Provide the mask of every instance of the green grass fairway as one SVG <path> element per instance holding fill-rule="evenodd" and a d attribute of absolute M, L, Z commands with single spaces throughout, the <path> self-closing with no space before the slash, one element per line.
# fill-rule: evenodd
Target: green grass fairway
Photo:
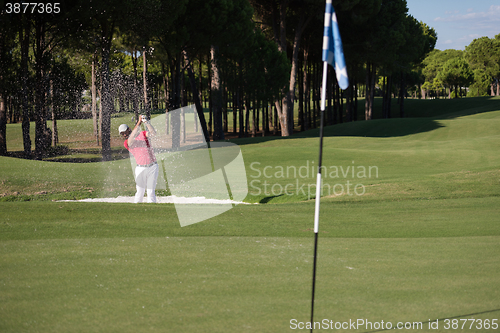
<path fill-rule="evenodd" d="M 1 243 L 2 267 L 0 278 L 2 282 L 0 310 L 2 314 L 1 332 L 43 331 L 48 332 L 146 332 L 285 332 L 290 331 L 290 320 L 308 321 L 310 308 L 312 248 L 311 237 L 206 237 L 164 237 L 82 238 L 11 241 Z M 316 319 L 342 322 L 364 318 L 373 322 L 418 322 L 498 309 L 498 286 L 499 264 L 498 237 L 390 238 L 321 238 L 317 283 Z M 498 318 L 497 312 L 467 318 Z"/>
<path fill-rule="evenodd" d="M 0 332 L 21 332 L 309 332 L 314 239 L 313 222 L 318 144 L 317 129 L 286 138 L 272 137 L 233 140 L 241 149 L 246 167 L 249 190 L 246 203 L 208 220 L 181 228 L 173 204 L 144 204 L 61 202 L 57 200 L 134 194 L 131 166 L 117 143 L 114 148 L 116 159 L 110 162 L 69 163 L 60 161 L 80 159 L 77 152 L 40 162 L 0 156 Z M 315 306 L 315 332 L 500 332 L 500 98 L 478 98 L 456 100 L 404 101 L 412 118 L 362 121 L 337 125 L 325 128 L 323 174 Z M 61 121 L 59 125 L 69 147 L 86 146 L 91 128 L 86 121 Z M 19 125 L 8 125 L 9 149 L 20 150 Z M 168 188 L 158 190 L 158 195 L 168 195 Z M 85 156 L 81 159 L 98 162 L 98 158 Z M 113 119 L 120 124 L 122 115 Z"/>

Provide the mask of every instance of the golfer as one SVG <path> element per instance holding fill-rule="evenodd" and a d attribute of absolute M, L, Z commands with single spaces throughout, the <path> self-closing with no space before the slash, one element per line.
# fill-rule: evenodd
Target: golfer
<path fill-rule="evenodd" d="M 144 116 L 140 116 L 138 121 L 133 130 L 132 130 L 125 124 L 119 125 L 119 134 L 125 139 L 124 146 L 134 157 L 137 164 L 135 169 L 136 195 L 135 193 L 134 203 L 141 203 L 143 200 L 145 191 L 147 190 L 147 203 L 156 203 L 156 199 L 155 190 L 158 176 L 159 168 L 152 148 L 149 139 L 157 134 L 156 132 L 148 119 Z M 140 126 L 142 122 L 146 125 L 147 131 L 140 131 Z"/>

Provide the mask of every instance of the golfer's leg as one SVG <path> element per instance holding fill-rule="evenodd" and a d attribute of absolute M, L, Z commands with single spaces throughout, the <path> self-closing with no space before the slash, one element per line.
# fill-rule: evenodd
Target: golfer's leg
<path fill-rule="evenodd" d="M 159 166 L 156 164 L 152 166 L 150 166 L 148 171 L 147 186 L 147 202 L 150 203 L 156 203 L 157 201 L 155 193 L 155 189 L 156 187 L 159 170 Z"/>
<path fill-rule="evenodd" d="M 143 200 L 144 194 L 146 190 L 147 185 L 146 180 L 146 168 L 138 167 L 136 167 L 135 171 L 136 189 L 136 193 L 134 199 L 134 203 L 141 203 Z"/>
<path fill-rule="evenodd" d="M 142 203 L 144 195 L 146 188 L 142 187 L 138 185 L 136 185 L 136 193 L 134 199 L 134 203 Z"/>

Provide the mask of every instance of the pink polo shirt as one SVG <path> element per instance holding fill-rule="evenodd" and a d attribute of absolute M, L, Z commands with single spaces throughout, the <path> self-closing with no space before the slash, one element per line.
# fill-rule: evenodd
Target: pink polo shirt
<path fill-rule="evenodd" d="M 142 131 L 134 140 L 133 144 L 129 148 L 128 140 L 124 140 L 124 146 L 134 157 L 138 165 L 147 165 L 157 161 L 156 160 L 149 142 L 147 140 L 146 131 Z"/>

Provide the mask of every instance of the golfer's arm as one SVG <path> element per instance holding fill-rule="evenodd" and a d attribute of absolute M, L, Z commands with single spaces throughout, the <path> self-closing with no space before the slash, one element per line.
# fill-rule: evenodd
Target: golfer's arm
<path fill-rule="evenodd" d="M 134 142 L 135 139 L 139 133 L 141 121 L 140 119 L 137 124 L 136 124 L 129 137 L 127 141 L 129 146 L 132 146 Z"/>
<path fill-rule="evenodd" d="M 151 136 L 155 136 L 156 134 L 156 132 L 154 128 L 151 124 L 149 120 L 148 122 L 145 123 L 147 128 L 149 131 L 148 136 L 151 135 Z"/>

